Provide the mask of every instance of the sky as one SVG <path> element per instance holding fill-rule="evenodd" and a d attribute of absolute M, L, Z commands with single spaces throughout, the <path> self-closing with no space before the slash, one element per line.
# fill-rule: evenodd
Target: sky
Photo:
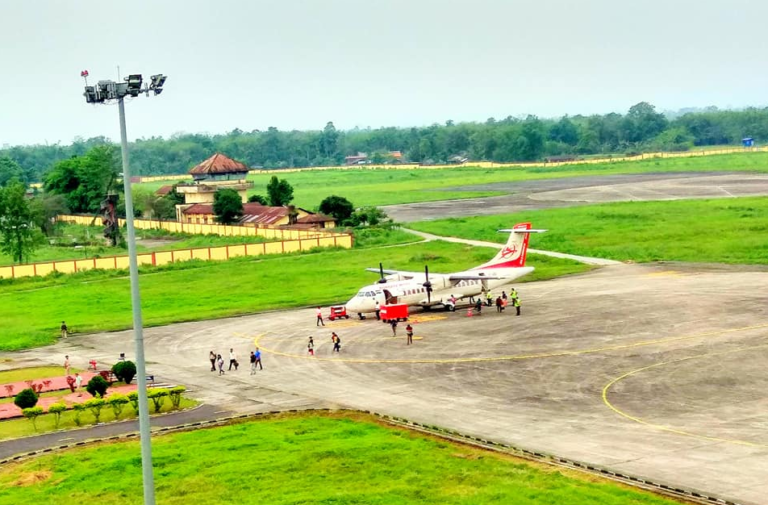
<path fill-rule="evenodd" d="M 169 75 L 162 95 L 136 98 L 126 104 L 129 140 L 185 133 L 224 133 L 237 128 L 248 131 L 275 126 L 282 130 L 322 129 L 329 120 L 341 129 L 389 126 L 414 126 L 534 114 L 541 117 L 626 111 L 633 104 L 647 100 L 663 110 L 714 105 L 722 108 L 767 104 L 762 93 L 768 80 L 768 39 L 764 35 L 768 4 L 765 0 L 654 0 L 632 1 L 600 0 L 215 0 L 167 0 L 111 2 L 83 0 L 0 0 L 0 145 L 69 143 L 76 137 L 104 136 L 119 140 L 117 106 L 85 104 L 81 70 L 89 70 L 91 83 L 131 73 Z"/>

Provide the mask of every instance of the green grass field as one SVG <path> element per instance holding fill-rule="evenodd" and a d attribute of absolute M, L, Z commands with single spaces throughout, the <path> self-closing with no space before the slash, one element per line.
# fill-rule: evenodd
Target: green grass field
<path fill-rule="evenodd" d="M 347 415 L 325 416 L 310 415 L 281 417 L 157 437 L 152 441 L 157 501 L 166 505 L 216 503 L 263 503 L 273 505 L 308 503 L 391 505 L 421 504 L 610 505 L 672 505 L 678 502 L 610 482 L 597 477 L 538 464 L 378 424 L 367 417 Z M 35 503 L 39 505 L 69 503 L 141 504 L 141 464 L 138 442 L 124 442 L 96 446 L 49 455 L 0 469 L 0 504 Z"/>
<path fill-rule="evenodd" d="M 294 188 L 294 204 L 311 210 L 317 207 L 323 198 L 333 194 L 346 197 L 357 206 L 395 204 L 488 196 L 500 194 L 492 191 L 456 191 L 449 188 L 478 184 L 593 175 L 626 174 L 657 172 L 726 171 L 768 172 L 768 153 L 745 153 L 688 158 L 675 158 L 549 167 L 540 166 L 525 168 L 482 168 L 467 166 L 442 169 L 371 169 L 325 170 L 286 173 L 274 172 L 278 177 L 286 179 Z M 251 193 L 266 194 L 265 188 L 272 174 L 249 175 L 255 186 Z M 140 186 L 155 189 L 164 183 L 145 183 Z"/>
<path fill-rule="evenodd" d="M 532 221 L 533 227 L 548 229 L 547 233 L 532 236 L 530 247 L 588 256 L 643 262 L 666 260 L 694 262 L 706 262 L 754 264 L 768 264 L 768 197 L 750 197 L 730 199 L 665 201 L 661 202 L 626 202 L 534 211 L 514 214 L 442 220 L 413 223 L 409 227 L 434 234 L 501 242 L 507 237 L 495 231 L 514 222 Z"/>
<path fill-rule="evenodd" d="M 7 384 L 20 381 L 41 379 L 55 377 L 65 374 L 63 366 L 45 366 L 43 367 L 31 367 L 12 369 L 13 370 L 0 371 L 0 384 Z M 72 367 L 70 373 L 81 372 L 82 370 Z"/>
<path fill-rule="evenodd" d="M 140 279 L 144 323 L 149 326 L 238 315 L 265 310 L 346 302 L 363 284 L 376 282 L 377 276 L 363 269 L 383 263 L 386 268 L 421 271 L 427 263 L 433 272 L 454 272 L 480 264 L 495 255 L 495 250 L 438 241 L 375 249 L 330 250 L 314 253 L 233 259 L 225 262 L 186 262 L 158 268 L 144 267 Z M 52 343 L 57 338 L 60 321 L 65 320 L 73 333 L 127 329 L 131 323 L 129 281 L 124 271 L 91 272 L 0 282 L 0 350 L 15 350 Z M 570 261 L 532 256 L 530 263 L 539 269 L 524 280 L 535 280 L 584 271 L 589 267 Z"/>

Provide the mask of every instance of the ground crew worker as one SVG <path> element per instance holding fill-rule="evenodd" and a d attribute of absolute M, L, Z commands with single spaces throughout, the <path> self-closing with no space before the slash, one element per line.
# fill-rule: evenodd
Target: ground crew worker
<path fill-rule="evenodd" d="M 514 296 L 512 299 L 512 303 L 513 305 L 516 309 L 516 315 L 519 316 L 521 315 L 521 305 L 519 296 Z M 517 295 L 516 291 L 514 295 Z"/>
<path fill-rule="evenodd" d="M 493 297 L 489 289 L 486 294 L 486 302 L 487 306 L 492 306 L 493 304 Z"/>
<path fill-rule="evenodd" d="M 316 310 L 316 316 L 317 320 L 316 321 L 316 326 L 321 326 L 319 325 L 325 326 L 323 320 L 322 314 L 321 307 L 318 306 Z"/>
<path fill-rule="evenodd" d="M 477 315 L 481 315 L 482 305 L 481 298 L 480 300 L 479 296 L 475 302 L 475 310 L 477 314 Z"/>
<path fill-rule="evenodd" d="M 380 320 L 380 304 L 378 300 L 376 300 L 375 303 L 375 315 L 377 320 Z"/>

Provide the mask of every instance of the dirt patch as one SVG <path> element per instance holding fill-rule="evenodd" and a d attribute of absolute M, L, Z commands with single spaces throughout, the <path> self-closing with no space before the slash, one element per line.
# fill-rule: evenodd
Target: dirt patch
<path fill-rule="evenodd" d="M 52 472 L 47 470 L 38 470 L 40 471 L 27 472 L 23 473 L 18 479 L 11 484 L 12 486 L 21 487 L 25 487 L 30 486 L 49 480 L 52 476 Z"/>
<path fill-rule="evenodd" d="M 136 242 L 139 245 L 149 248 L 156 248 L 171 245 L 179 240 L 175 239 L 137 239 Z"/>

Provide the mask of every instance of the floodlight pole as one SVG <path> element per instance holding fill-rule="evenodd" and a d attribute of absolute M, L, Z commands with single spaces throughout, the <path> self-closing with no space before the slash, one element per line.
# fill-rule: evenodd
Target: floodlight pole
<path fill-rule="evenodd" d="M 133 320 L 138 388 L 140 437 L 142 464 L 144 500 L 144 505 L 155 505 L 154 481 L 153 474 L 150 421 L 148 409 L 148 400 L 146 382 L 146 373 L 143 338 L 143 327 L 138 276 L 138 267 L 135 236 L 133 202 L 131 190 L 131 184 L 125 114 L 124 98 L 120 97 L 118 101 L 121 136 L 123 179 L 125 197 L 126 219 L 132 308 Z"/>

